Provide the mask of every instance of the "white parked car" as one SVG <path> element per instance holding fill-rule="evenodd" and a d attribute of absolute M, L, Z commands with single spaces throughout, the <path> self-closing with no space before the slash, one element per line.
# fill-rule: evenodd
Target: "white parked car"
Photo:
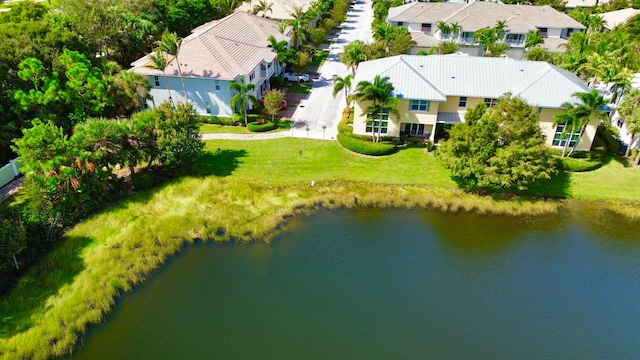
<path fill-rule="evenodd" d="M 309 81 L 310 77 L 309 74 L 298 74 L 294 72 L 288 72 L 284 73 L 283 77 L 289 81 L 296 82 L 304 81 L 305 82 Z"/>

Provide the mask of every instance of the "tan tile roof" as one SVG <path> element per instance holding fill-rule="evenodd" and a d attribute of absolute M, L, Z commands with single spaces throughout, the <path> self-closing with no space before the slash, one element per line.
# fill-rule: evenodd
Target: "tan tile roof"
<path fill-rule="evenodd" d="M 467 4 L 461 3 L 428 3 L 414 2 L 389 9 L 389 21 L 395 21 L 436 24 L 439 20 L 451 24 L 457 22 L 464 31 L 475 31 L 482 28 L 494 26 L 497 21 L 506 21 L 508 31 L 525 33 L 540 27 L 585 29 L 585 27 L 570 17 L 548 6 L 510 5 L 506 5 L 489 2 L 476 2 Z"/>
<path fill-rule="evenodd" d="M 310 8 L 313 1 L 311 0 L 267 0 L 267 2 L 272 4 L 271 11 L 266 12 L 266 17 L 269 18 L 279 20 L 293 20 L 293 18 L 290 14 L 294 12 L 294 8 L 299 7 L 304 11 L 306 11 Z M 243 2 L 235 11 L 252 12 L 253 7 L 258 4 L 258 0 L 251 0 L 251 2 Z M 263 16 L 262 12 L 260 12 L 256 15 Z"/>
<path fill-rule="evenodd" d="M 438 47 L 440 41 L 433 36 L 422 32 L 410 32 L 411 36 L 415 46 L 422 47 L 429 47 L 433 46 Z"/>
<path fill-rule="evenodd" d="M 619 25 L 624 24 L 634 17 L 640 14 L 640 10 L 631 8 L 626 8 L 628 9 L 623 9 L 599 14 L 605 22 L 605 27 L 610 30 L 614 28 Z"/>
<path fill-rule="evenodd" d="M 207 23 L 193 30 L 191 34 L 183 40 L 178 57 L 183 75 L 190 77 L 197 77 L 227 79 L 232 80 L 241 75 L 247 74 L 263 61 L 272 62 L 276 54 L 272 51 L 267 38 L 272 35 L 279 41 L 284 40 L 289 41 L 290 27 L 285 32 L 286 36 L 278 32 L 279 22 L 242 12 L 236 12 L 222 19 Z M 133 62 L 131 70 L 137 73 L 148 75 L 162 75 L 161 71 L 145 67 L 151 62 L 145 57 Z M 178 76 L 177 62 L 174 60 L 167 67 L 166 74 Z"/>
<path fill-rule="evenodd" d="M 545 38 L 543 43 L 540 46 L 550 52 L 566 52 L 566 45 L 568 42 L 568 40 L 560 38 L 550 37 L 552 38 Z"/>

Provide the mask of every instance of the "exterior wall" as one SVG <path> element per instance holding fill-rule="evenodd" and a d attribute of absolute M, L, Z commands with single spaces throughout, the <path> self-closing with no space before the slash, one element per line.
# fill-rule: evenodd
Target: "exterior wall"
<path fill-rule="evenodd" d="M 192 103 L 197 114 L 201 115 L 232 116 L 232 110 L 229 106 L 230 99 L 234 95 L 228 90 L 229 80 L 220 80 L 220 90 L 216 90 L 215 85 L 215 79 L 201 78 L 191 78 L 185 77 L 184 80 L 190 102 Z M 149 76 L 148 78 L 152 88 L 150 92 L 153 100 L 147 100 L 148 106 L 152 108 L 159 105 L 165 101 L 169 101 L 169 94 L 165 86 L 163 77 L 159 76 L 159 86 L 155 86 L 154 76 Z M 180 78 L 173 76 L 167 76 L 167 81 L 169 86 L 172 99 L 177 102 L 186 101 Z M 207 112 L 208 105 L 212 111 L 209 115 Z"/>
<path fill-rule="evenodd" d="M 466 105 L 464 108 L 459 107 L 460 96 L 447 96 L 447 100 L 445 103 L 441 103 L 439 107 L 439 111 L 444 112 L 465 112 L 469 109 L 474 108 L 479 102 L 484 102 L 483 98 L 468 97 Z"/>
<path fill-rule="evenodd" d="M 544 108 L 540 113 L 540 126 L 545 137 L 547 146 L 552 147 L 552 144 L 556 129 L 555 120 L 555 115 L 565 112 L 563 109 L 552 109 Z M 597 128 L 600 123 L 599 119 L 592 117 L 583 135 L 581 140 L 575 150 L 584 151 L 589 151 L 593 142 Z"/>
<path fill-rule="evenodd" d="M 425 124 L 425 132 L 430 132 L 430 139 L 434 139 L 438 112 L 462 112 L 474 107 L 485 99 L 468 97 L 466 108 L 458 108 L 460 96 L 448 96 L 446 102 L 442 103 L 431 101 L 429 111 L 425 112 L 414 112 L 409 110 L 410 99 L 399 99 L 399 104 L 398 109 L 401 117 L 398 119 L 391 114 L 388 125 L 387 136 L 399 136 L 402 129 L 400 124 L 407 123 Z M 543 108 L 539 114 L 540 118 L 539 124 L 545 137 L 547 146 L 552 147 L 552 144 L 556 129 L 555 120 L 555 115 L 563 113 L 564 109 L 555 109 Z M 354 134 L 371 135 L 366 133 L 366 117 L 363 113 L 363 109 L 367 107 L 369 103 L 357 101 L 354 104 L 354 117 L 353 130 Z M 589 151 L 599 124 L 600 120 L 594 117 L 590 121 L 576 150 L 583 151 Z"/>
<path fill-rule="evenodd" d="M 387 136 L 399 137 L 402 130 L 401 123 L 406 123 L 425 124 L 425 132 L 429 132 L 431 137 L 433 138 L 439 105 L 439 102 L 430 102 L 429 110 L 425 112 L 415 112 L 409 110 L 410 99 L 399 99 L 398 110 L 400 117 L 399 119 L 390 114 L 387 130 Z M 354 114 L 353 133 L 363 135 L 370 135 L 370 133 L 366 133 L 366 125 L 367 119 L 363 109 L 371 104 L 368 102 L 355 101 L 354 106 Z"/>
<path fill-rule="evenodd" d="M 510 58 L 517 60 L 522 60 L 524 57 L 525 53 L 525 49 L 523 48 L 511 48 L 504 53 Z"/>
<path fill-rule="evenodd" d="M 219 90 L 216 90 L 216 79 L 206 78 L 198 78 L 184 77 L 185 87 L 187 90 L 189 102 L 192 103 L 197 114 L 202 115 L 223 116 L 228 117 L 232 116 L 233 112 L 229 105 L 230 101 L 234 94 L 228 88 L 231 81 L 218 79 L 219 83 Z M 264 90 L 269 88 L 269 79 L 276 71 L 274 63 L 265 63 L 264 67 L 259 63 L 253 70 L 253 79 L 251 80 L 251 73 L 243 76 L 246 82 L 250 81 L 255 84 L 256 89 L 253 94 L 260 99 Z M 152 100 L 147 100 L 147 105 L 152 108 L 159 105 L 165 101 L 169 101 L 169 93 L 166 88 L 164 78 L 158 75 L 159 86 L 156 86 L 156 82 L 154 76 L 148 76 L 148 81 L 152 86 L 150 93 Z M 177 102 L 181 102 L 188 101 L 185 97 L 181 81 L 179 77 L 175 76 L 167 76 L 167 82 L 170 89 L 171 98 Z M 210 112 L 206 111 L 210 108 Z"/>
<path fill-rule="evenodd" d="M 0 168 L 0 187 L 2 187 L 10 182 L 20 174 L 19 170 L 22 166 L 22 165 L 18 158 L 12 160 L 8 163 Z"/>
<path fill-rule="evenodd" d="M 548 28 L 547 35 L 547 37 L 561 37 L 563 30 L 562 28 Z M 565 32 L 566 34 L 566 30 L 565 28 Z"/>

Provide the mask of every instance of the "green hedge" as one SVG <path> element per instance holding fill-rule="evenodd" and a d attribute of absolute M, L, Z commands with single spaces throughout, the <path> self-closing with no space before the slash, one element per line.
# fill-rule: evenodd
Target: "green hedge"
<path fill-rule="evenodd" d="M 272 122 L 268 122 L 261 124 L 257 122 L 251 122 L 247 124 L 247 129 L 252 132 L 264 132 L 273 130 L 278 128 L 278 125 Z"/>
<path fill-rule="evenodd" d="M 357 153 L 374 156 L 379 156 L 393 154 L 396 150 L 396 144 L 391 142 L 383 142 L 375 143 L 371 141 L 367 141 L 358 139 L 342 133 L 337 134 L 337 139 L 340 144 L 347 149 Z"/>
<path fill-rule="evenodd" d="M 592 171 L 600 168 L 603 164 L 601 159 L 595 159 L 564 157 L 566 158 L 559 157 L 557 159 L 558 167 L 560 170 L 572 172 L 581 172 Z"/>

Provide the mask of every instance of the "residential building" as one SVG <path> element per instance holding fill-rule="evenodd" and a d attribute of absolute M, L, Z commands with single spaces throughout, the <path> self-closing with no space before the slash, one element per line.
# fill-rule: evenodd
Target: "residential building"
<path fill-rule="evenodd" d="M 403 55 L 363 62 L 359 64 L 354 83 L 362 81 L 373 81 L 376 75 L 389 78 L 395 89 L 393 96 L 399 100 L 399 118 L 386 112 L 382 115 L 382 134 L 389 136 L 420 136 L 435 141 L 454 124 L 463 122 L 466 111 L 482 101 L 491 107 L 499 97 L 508 93 L 521 97 L 531 105 L 537 107 L 540 118 L 540 126 L 549 146 L 560 147 L 567 141 L 563 135 L 564 126 L 555 124 L 555 115 L 565 112 L 564 102 L 577 103 L 572 94 L 579 92 L 588 92 L 592 90 L 572 73 L 545 62 L 526 61 L 503 58 L 476 57 L 456 54 L 424 56 Z M 378 124 L 373 121 L 378 115 L 366 114 L 365 110 L 371 103 L 355 100 L 353 130 L 355 134 L 371 135 L 373 126 L 377 129 Z M 577 149 L 582 151 L 590 149 L 599 121 L 594 117 L 589 123 Z M 579 137 L 577 133 L 571 135 L 572 142 Z"/>
<path fill-rule="evenodd" d="M 313 1 L 311 0 L 265 0 L 267 4 L 270 4 L 270 11 L 267 11 L 266 14 L 261 11 L 256 14 L 257 15 L 266 17 L 271 19 L 284 21 L 289 20 L 294 20 L 293 14 L 296 8 L 306 12 L 311 8 Z M 255 6 L 258 5 L 258 0 L 250 0 L 252 1 L 242 3 L 235 11 L 239 11 L 252 13 Z"/>
<path fill-rule="evenodd" d="M 598 14 L 604 21 L 604 27 L 608 30 L 613 30 L 617 26 L 626 24 L 629 21 L 636 16 L 640 14 L 640 10 L 631 8 L 624 9 L 608 12 Z"/>
<path fill-rule="evenodd" d="M 610 0 L 567 0 L 564 5 L 566 9 L 583 8 L 588 9 L 592 9 L 600 5 L 605 5 L 609 4 Z"/>
<path fill-rule="evenodd" d="M 455 3 L 430 3 L 414 2 L 389 9 L 388 20 L 392 25 L 406 27 L 412 35 L 415 45 L 411 52 L 413 54 L 421 50 L 428 51 L 433 47 L 437 48 L 442 41 L 454 42 L 460 46 L 460 51 L 474 56 L 482 56 L 484 50 L 474 37 L 474 33 L 482 28 L 493 27 L 500 21 L 504 22 L 504 37 L 501 41 L 506 42 L 511 48 L 505 53 L 508 57 L 519 59 L 524 57 L 526 40 L 529 32 L 537 30 L 544 39 L 543 47 L 550 51 L 561 51 L 569 36 L 574 32 L 584 30 L 584 26 L 565 14 L 561 13 L 549 6 L 508 5 L 491 2 Z M 455 25 L 459 28 L 454 31 L 441 31 L 437 25 L 441 22 L 449 26 Z"/>
<path fill-rule="evenodd" d="M 254 95 L 260 99 L 264 90 L 270 88 L 269 78 L 281 72 L 282 64 L 278 64 L 275 52 L 271 49 L 268 37 L 273 35 L 277 41 L 290 41 L 290 27 L 286 28 L 283 35 L 279 30 L 279 22 L 243 12 L 236 12 L 222 19 L 209 22 L 193 30 L 190 36 L 183 39 L 178 56 L 186 90 L 186 95 L 179 76 L 177 60 L 173 59 L 165 69 L 167 87 L 162 70 L 150 68 L 151 60 L 146 56 L 134 62 L 131 70 L 136 73 L 146 75 L 152 87 L 150 94 L 152 99 L 147 101 L 148 107 L 154 107 L 170 98 L 175 101 L 188 101 L 192 103 L 197 113 L 203 115 L 232 116 L 233 110 L 229 104 L 233 94 L 229 89 L 229 84 L 242 78 L 245 83 L 253 83 L 256 89 Z"/>

